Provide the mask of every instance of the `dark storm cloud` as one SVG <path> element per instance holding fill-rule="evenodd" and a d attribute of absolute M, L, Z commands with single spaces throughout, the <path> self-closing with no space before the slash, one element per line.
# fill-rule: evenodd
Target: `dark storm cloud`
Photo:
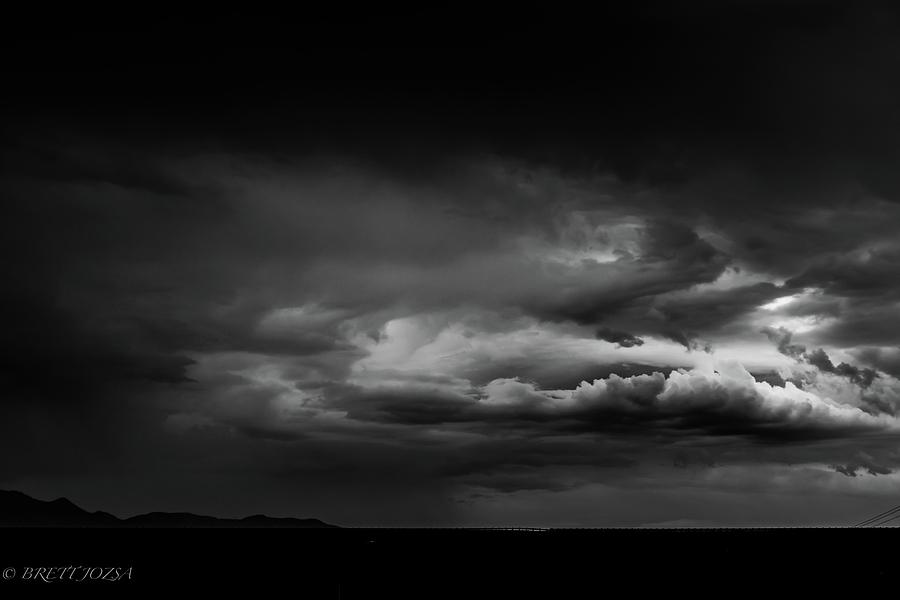
<path fill-rule="evenodd" d="M 737 287 L 732 289 L 716 290 L 668 298 L 664 296 L 659 299 L 656 307 L 664 316 L 667 322 L 674 326 L 682 327 L 694 331 L 714 331 L 739 319 L 743 316 L 783 293 L 777 286 L 769 282 Z"/>
<path fill-rule="evenodd" d="M 855 366 L 844 362 L 834 365 L 825 350 L 819 348 L 807 352 L 805 346 L 791 343 L 792 333 L 784 328 L 774 329 L 768 328 L 763 331 L 771 341 L 777 345 L 779 352 L 798 360 L 805 362 L 815 367 L 820 371 L 845 377 L 852 383 L 864 388 L 868 388 L 879 374 L 873 369 Z"/>
<path fill-rule="evenodd" d="M 176 354 L 184 350 L 233 350 L 297 354 L 314 354 L 337 349 L 343 344 L 335 326 L 359 312 L 362 298 L 353 298 L 327 315 L 292 324 L 290 315 L 282 315 L 283 327 L 264 317 L 283 303 L 302 302 L 309 295 L 297 289 L 297 271 L 316 256 L 341 248 L 350 255 L 390 259 L 442 261 L 441 253 L 453 247 L 471 249 L 486 238 L 475 227 L 440 229 L 440 207 L 426 216 L 435 222 L 426 236 L 402 221 L 403 212 L 387 215 L 385 204 L 376 205 L 369 220 L 347 219 L 357 200 L 365 201 L 366 191 L 340 185 L 317 192 L 325 197 L 322 208 L 302 205 L 271 190 L 249 190 L 253 195 L 246 200 L 233 188 L 226 197 L 201 193 L 184 196 L 112 185 L 88 172 L 83 179 L 47 182 L 31 179 L 27 173 L 9 173 L 4 184 L 9 194 L 3 237 L 3 269 L 15 282 L 1 300 L 6 314 L 14 317 L 4 332 L 7 363 L 15 373 L 46 370 L 51 362 L 55 373 L 68 370 L 87 376 L 92 372 L 143 374 L 178 381 L 187 362 Z M 224 187 L 216 178 L 187 175 L 184 164 L 169 164 L 173 178 Z M 400 251 L 417 246 L 419 251 L 403 256 Z M 297 194 L 311 193 L 300 182 Z"/>
<path fill-rule="evenodd" d="M 722 273 L 727 264 L 727 258 L 698 236 L 692 228 L 680 222 L 653 220 L 645 230 L 641 257 L 634 259 L 624 258 L 610 266 L 600 263 L 587 266 L 580 285 L 563 287 L 555 297 L 540 300 L 539 306 L 529 307 L 539 315 L 556 319 L 567 319 L 586 324 L 597 322 L 637 300 L 685 288 L 695 284 L 713 281 Z M 614 287 L 608 284 L 610 280 L 618 284 Z"/>
<path fill-rule="evenodd" d="M 847 377 L 852 383 L 857 384 L 864 388 L 869 386 L 878 375 L 873 369 L 861 368 L 842 362 L 836 367 L 831 361 L 826 353 L 821 348 L 806 354 L 806 361 L 823 371 Z"/>
<path fill-rule="evenodd" d="M 861 345 L 893 346 L 900 342 L 900 323 L 896 318 L 896 309 L 894 305 L 877 301 L 867 301 L 847 305 L 844 309 L 840 318 L 824 327 L 816 333 L 816 340 L 823 344 L 830 344 L 843 347 L 850 347 Z"/>
<path fill-rule="evenodd" d="M 58 134 L 48 134 L 42 139 L 20 139 L 2 149 L 5 172 L 39 181 L 65 183 L 100 184 L 155 193 L 158 202 L 178 197 L 185 199 L 200 194 L 210 195 L 216 192 L 216 187 L 196 187 L 195 183 L 168 168 L 167 162 L 146 152 L 143 148 L 130 148 L 126 141 L 116 140 L 98 143 L 94 148 L 81 139 L 73 140 Z"/>
<path fill-rule="evenodd" d="M 478 419 L 469 413 L 476 404 L 475 400 L 459 394 L 442 394 L 438 391 L 409 387 L 408 389 L 373 391 L 359 389 L 347 390 L 339 395 L 337 401 L 331 404 L 337 408 L 345 408 L 349 418 L 405 424 L 441 424 Z"/>
<path fill-rule="evenodd" d="M 644 343 L 642 339 L 629 333 L 608 328 L 602 327 L 597 330 L 595 334 L 597 338 L 626 347 L 640 346 Z"/>
<path fill-rule="evenodd" d="M 802 357 L 806 351 L 806 347 L 803 345 L 791 343 L 793 336 L 792 332 L 783 327 L 776 328 L 766 327 L 762 331 L 777 347 L 778 351 L 787 356 L 798 359 Z"/>
<path fill-rule="evenodd" d="M 19 20 L 1 43 L 11 61 L 3 102 L 2 187 L 0 337 L 5 410 L 0 478 L 90 493 L 101 508 L 120 492 L 100 476 L 106 465 L 120 467 L 132 510 L 148 488 L 158 503 L 190 498 L 218 511 L 232 494 L 247 508 L 264 496 L 270 509 L 290 512 L 297 501 L 321 518 L 363 510 L 370 524 L 406 510 L 421 522 L 452 515 L 451 495 L 459 484 L 494 492 L 575 490 L 581 481 L 667 480 L 652 465 L 829 465 L 858 482 L 894 470 L 898 359 L 900 186 L 896 99 L 900 94 L 897 10 L 870 3 L 703 2 L 604 8 L 599 19 L 451 14 L 391 28 L 366 16 L 312 21 L 233 13 L 180 20 L 169 36 L 151 14 L 125 27 L 78 27 L 69 10 L 57 22 Z M 787 360 L 745 372 L 685 371 L 725 347 L 747 359 L 762 330 Z M 374 497 L 372 507 L 345 499 Z"/>
<path fill-rule="evenodd" d="M 856 356 L 860 361 L 896 377 L 900 375 L 900 348 L 883 348 L 863 347 L 855 351 Z"/>
<path fill-rule="evenodd" d="M 833 297 L 819 293 L 809 296 L 804 296 L 794 299 L 787 305 L 781 308 L 779 311 L 787 316 L 797 317 L 832 318 L 840 317 L 846 303 L 843 299 L 837 297 Z"/>
<path fill-rule="evenodd" d="M 693 349 L 697 345 L 693 338 L 696 334 L 692 332 L 684 332 L 677 329 L 667 328 L 659 332 L 660 335 L 665 338 L 674 341 L 689 350 Z"/>
<path fill-rule="evenodd" d="M 900 249 L 894 247 L 880 248 L 876 247 L 851 254 L 836 256 L 830 256 L 818 262 L 796 277 L 788 280 L 787 285 L 800 288 L 807 287 L 819 288 L 834 296 L 871 298 L 885 296 L 889 298 L 894 297 L 898 292 L 895 282 L 900 274 Z"/>
<path fill-rule="evenodd" d="M 130 322 L 108 323 L 99 328 L 50 303 L 48 298 L 29 296 L 19 297 L 13 292 L 0 301 L 0 308 L 8 318 L 2 337 L 2 344 L 3 370 L 9 386 L 50 390 L 66 385 L 68 392 L 62 395 L 54 393 L 47 398 L 51 401 L 82 401 L 86 390 L 117 380 L 142 380 L 150 382 L 178 383 L 191 381 L 185 372 L 194 360 L 156 344 L 138 325 Z"/>
<path fill-rule="evenodd" d="M 841 465 L 833 465 L 832 468 L 836 471 L 849 477 L 856 477 L 858 471 L 862 470 L 872 475 L 887 475 L 892 473 L 892 469 L 880 464 L 871 456 L 864 452 L 860 452 L 853 462 Z"/>
<path fill-rule="evenodd" d="M 21 327 L 8 329 L 9 371 L 48 383 L 67 371 L 112 380 L 126 375 L 184 385 L 197 378 L 186 354 L 234 352 L 258 354 L 261 365 L 279 356 L 308 362 L 293 375 L 297 388 L 323 394 L 328 408 L 346 411 L 348 420 L 389 427 L 400 445 L 415 449 L 423 442 L 403 430 L 437 426 L 480 435 L 503 430 L 526 436 L 592 434 L 624 436 L 645 443 L 654 436 L 676 439 L 684 432 L 696 441 L 744 438 L 776 445 L 869 435 L 883 426 L 863 421 L 802 417 L 789 407 L 770 412 L 757 392 L 703 388 L 682 403 L 659 400 L 667 375 L 650 375 L 648 391 L 625 398 L 612 394 L 561 409 L 552 408 L 552 396 L 528 384 L 500 381 L 480 394 L 436 391 L 424 382 L 372 390 L 343 383 L 351 363 L 366 354 L 348 342 L 344 327 L 354 320 L 378 342 L 382 323 L 412 306 L 428 310 L 466 302 L 491 306 L 518 306 L 517 312 L 590 324 L 612 315 L 635 335 L 601 325 L 598 336 L 626 348 L 640 348 L 637 335 L 665 336 L 693 349 L 696 333 L 722 329 L 782 293 L 772 282 L 698 292 L 691 287 L 713 281 L 728 266 L 729 256 L 700 237 L 691 225 L 663 218 L 638 226 L 637 251 L 612 263 L 590 262 L 534 270 L 534 262 L 510 255 L 504 244 L 520 235 L 560 241 L 534 220 L 540 209 L 482 221 L 480 215 L 446 216 L 456 197 L 489 196 L 497 214 L 547 193 L 564 195 L 565 184 L 551 174 L 522 175 L 492 168 L 452 169 L 456 181 L 434 195 L 357 167 L 338 167 L 337 184 L 284 167 L 227 156 L 168 167 L 203 190 L 216 187 L 216 194 L 187 195 L 185 201 L 205 208 L 172 213 L 157 209 L 158 191 L 70 179 L 50 184 L 14 178 L 11 187 L 22 200 L 6 242 L 25 241 L 24 231 L 38 232 L 47 243 L 30 262 L 7 258 L 27 286 L 7 299 Z M 203 378 L 199 386 L 214 391 L 211 408 L 193 407 L 199 415 L 259 443 L 303 443 L 327 431 L 298 426 L 309 413 L 282 414 L 277 404 L 283 388 L 236 375 Z M 552 472 L 542 476 L 506 473 L 508 457 L 456 481 L 500 491 L 519 489 L 569 490 L 573 480 Z M 612 377 L 608 366 L 587 363 L 565 388 L 577 386 L 578 380 Z M 771 330 L 782 352 L 804 353 L 785 330 Z M 363 451 L 364 442 L 379 431 L 357 429 L 347 456 Z M 655 308 L 659 321 L 628 318 Z M 167 400 L 164 410 L 178 413 L 192 408 Z M 362 478 L 362 474 L 336 467 L 335 477 Z M 71 402 L 86 397 L 85 387 L 64 397 Z M 226 167 L 238 167 L 243 177 L 229 180 Z M 518 190 L 528 180 L 539 192 Z M 627 367 L 611 371 L 629 377 Z M 514 368 L 505 377 L 520 376 Z"/>

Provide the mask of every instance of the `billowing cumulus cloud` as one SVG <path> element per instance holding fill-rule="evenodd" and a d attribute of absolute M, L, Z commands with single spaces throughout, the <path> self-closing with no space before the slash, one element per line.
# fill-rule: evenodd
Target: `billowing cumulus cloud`
<path fill-rule="evenodd" d="M 513 427 L 525 426 L 546 429 L 548 434 L 560 429 L 652 435 L 669 434 L 732 435 L 775 439 L 834 437 L 872 432 L 893 432 L 897 425 L 891 415 L 869 413 L 849 403 L 797 387 L 790 381 L 779 387 L 757 380 L 737 363 L 721 363 L 714 370 L 702 369 L 672 371 L 667 376 L 657 372 L 626 377 L 615 375 L 581 384 L 573 390 L 543 390 L 517 379 L 496 379 L 477 389 L 455 394 L 441 393 L 437 387 L 418 384 L 399 389 L 386 386 L 342 396 L 337 405 L 348 409 L 351 418 L 414 424 L 485 423 Z"/>

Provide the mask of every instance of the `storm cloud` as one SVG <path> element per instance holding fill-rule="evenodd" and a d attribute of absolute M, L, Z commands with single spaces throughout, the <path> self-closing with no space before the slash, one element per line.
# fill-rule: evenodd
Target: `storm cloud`
<path fill-rule="evenodd" d="M 866 3 L 760 1 L 605 8 L 596 20 L 419 14 L 415 27 L 393 27 L 365 14 L 349 20 L 310 13 L 302 23 L 239 12 L 194 26 L 189 15 L 158 44 L 167 25 L 148 16 L 125 34 L 90 29 L 65 53 L 49 50 L 75 34 L 63 20 L 28 29 L 28 12 L 15 13 L 23 28 L 2 43 L 17 60 L 2 107 L 0 258 L 0 374 L 4 388 L 0 487 L 74 499 L 84 506 L 127 514 L 145 510 L 192 510 L 228 516 L 264 512 L 354 524 L 539 524 L 636 525 L 685 519 L 736 525 L 748 496 L 763 498 L 760 521 L 781 524 L 851 521 L 897 489 L 900 382 L 900 186 L 895 105 L 900 96 L 897 10 Z M 803 514 L 803 494 L 833 494 L 834 507 Z"/>

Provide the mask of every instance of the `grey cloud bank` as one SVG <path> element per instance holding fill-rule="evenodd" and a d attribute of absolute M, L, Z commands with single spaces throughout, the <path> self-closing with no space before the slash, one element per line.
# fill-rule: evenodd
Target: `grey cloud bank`
<path fill-rule="evenodd" d="M 310 70 L 293 77 L 291 48 L 254 67 L 266 93 L 241 78 L 240 41 L 208 73 L 233 74 L 203 88 L 191 69 L 144 64 L 139 86 L 120 69 L 71 70 L 68 89 L 47 95 L 25 76 L 6 105 L 0 174 L 3 208 L 0 236 L 3 409 L 0 484 L 37 495 L 58 496 L 125 515 L 148 510 L 185 510 L 227 516 L 263 512 L 350 524 L 644 524 L 658 522 L 844 524 L 900 490 L 897 411 L 900 400 L 900 210 L 893 100 L 899 96 L 895 10 L 813 3 L 776 10 L 765 2 L 607 15 L 625 36 L 634 29 L 656 40 L 626 60 L 614 34 L 560 54 L 532 55 L 506 27 L 449 56 L 426 44 L 431 79 L 359 38 L 366 53 L 333 56 L 337 78 Z M 489 59 L 499 47 L 520 47 L 524 58 L 497 72 Z M 756 518 L 741 516 L 755 502 Z"/>

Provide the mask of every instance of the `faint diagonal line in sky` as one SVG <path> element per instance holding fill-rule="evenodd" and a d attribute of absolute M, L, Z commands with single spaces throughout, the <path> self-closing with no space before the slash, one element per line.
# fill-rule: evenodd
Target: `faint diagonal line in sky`
<path fill-rule="evenodd" d="M 896 514 L 900 509 L 900 504 L 888 510 L 857 523 L 854 527 L 878 526 L 896 518 L 900 517 L 900 514 Z M 877 523 L 886 517 L 891 517 L 886 521 Z"/>

